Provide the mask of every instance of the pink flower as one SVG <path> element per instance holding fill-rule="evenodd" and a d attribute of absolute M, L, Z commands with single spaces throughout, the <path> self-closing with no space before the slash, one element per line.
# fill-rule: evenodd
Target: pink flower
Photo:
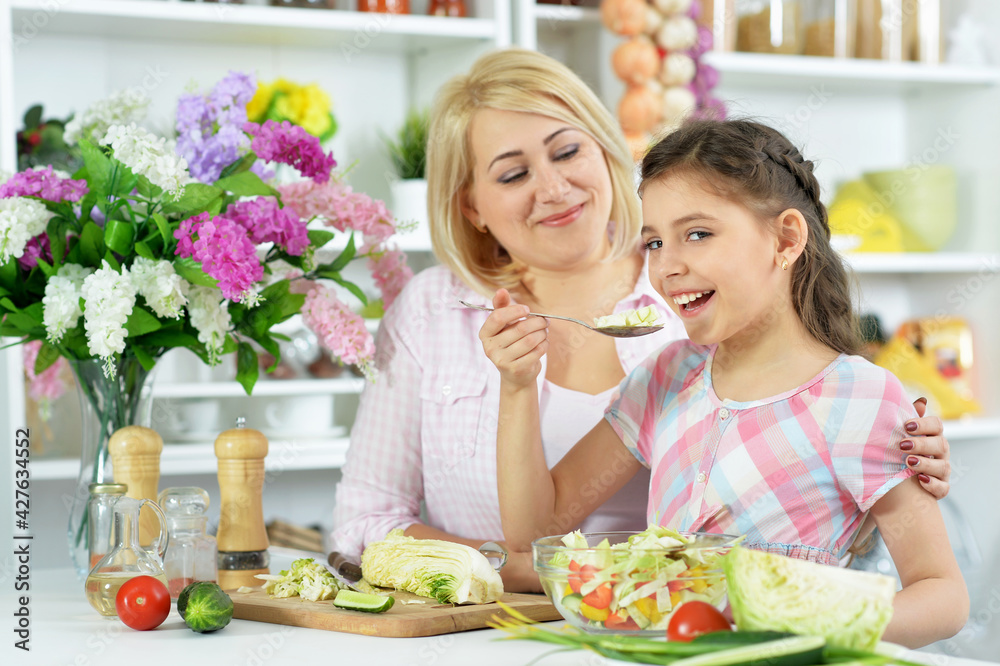
<path fill-rule="evenodd" d="M 65 201 L 77 202 L 89 191 L 85 180 L 64 179 L 54 174 L 51 165 L 41 168 L 31 169 L 17 173 L 0 186 L 0 198 L 16 196 L 32 196 L 58 203 Z"/>
<path fill-rule="evenodd" d="M 284 248 L 289 255 L 300 256 L 309 244 L 306 225 L 293 210 L 279 207 L 276 199 L 272 197 L 259 197 L 253 200 L 237 202 L 227 208 L 224 216 L 238 224 L 246 230 L 251 241 L 256 244 L 271 242 Z"/>
<path fill-rule="evenodd" d="M 256 254 L 255 245 L 248 237 L 243 227 L 229 219 L 220 216 L 210 219 L 206 212 L 182 222 L 175 234 L 178 244 L 175 254 L 184 257 L 192 257 L 200 263 L 204 272 L 218 281 L 218 285 L 224 297 L 236 302 L 246 299 L 252 301 L 254 297 L 253 284 L 263 278 L 264 269 Z"/>
<path fill-rule="evenodd" d="M 18 258 L 19 265 L 25 270 L 31 270 L 37 266 L 39 257 L 51 264 L 52 260 L 50 244 L 47 234 L 43 233 L 28 240 L 25 246 L 22 256 Z"/>
<path fill-rule="evenodd" d="M 353 191 L 350 186 L 332 180 L 321 183 L 303 181 L 279 186 L 283 203 L 305 219 L 320 217 L 324 219 L 325 224 L 341 231 L 354 230 L 362 233 L 366 244 L 375 245 L 384 241 L 394 234 L 396 230 L 393 217 L 382 201 L 373 199 L 366 194 Z"/>
<path fill-rule="evenodd" d="M 63 368 L 67 366 L 67 360 L 61 356 L 41 374 L 36 375 L 34 371 L 36 360 L 42 345 L 41 340 L 27 342 L 24 346 L 24 367 L 26 376 L 29 382 L 28 392 L 30 397 L 41 405 L 43 418 L 47 418 L 50 402 L 60 397 L 65 392 L 66 387 L 60 376 Z"/>
<path fill-rule="evenodd" d="M 369 253 L 368 267 L 372 272 L 375 282 L 382 294 L 384 307 L 388 308 L 399 294 L 408 281 L 413 277 L 413 272 L 407 264 L 405 253 L 397 250 L 388 250 L 380 252 Z"/>
<path fill-rule="evenodd" d="M 273 120 L 268 120 L 262 125 L 248 122 L 243 125 L 243 130 L 252 136 L 251 150 L 263 161 L 274 161 L 295 167 L 302 175 L 319 183 L 327 182 L 331 171 L 337 164 L 331 153 L 324 153 L 317 137 L 310 135 L 301 127 L 286 121 L 279 123 Z"/>
<path fill-rule="evenodd" d="M 303 323 L 316 333 L 322 345 L 347 364 L 357 364 L 367 372 L 375 351 L 373 338 L 366 328 L 363 319 L 359 314 L 352 312 L 346 304 L 339 300 L 335 291 L 323 285 L 314 284 L 308 292 L 302 310 Z"/>

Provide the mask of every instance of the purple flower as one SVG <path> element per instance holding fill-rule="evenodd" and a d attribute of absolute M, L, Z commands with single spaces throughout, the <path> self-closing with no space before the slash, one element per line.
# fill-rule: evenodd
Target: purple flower
<path fill-rule="evenodd" d="M 182 96 L 178 102 L 176 129 L 178 135 L 177 152 L 188 161 L 190 175 L 200 181 L 211 184 L 218 180 L 223 169 L 248 151 L 250 141 L 240 129 L 247 120 L 246 105 L 253 96 L 257 85 L 252 75 L 231 71 L 227 76 L 217 83 L 207 95 L 189 94 Z"/>
<path fill-rule="evenodd" d="M 22 256 L 18 258 L 19 265 L 25 270 L 33 270 L 37 265 L 39 257 L 43 259 L 51 265 L 52 261 L 50 243 L 47 234 L 43 233 L 28 240 L 25 246 Z"/>
<path fill-rule="evenodd" d="M 225 298 L 238 302 L 245 299 L 252 300 L 254 283 L 262 279 L 264 274 L 263 266 L 257 256 L 255 248 L 242 226 L 224 217 L 209 218 L 208 212 L 184 221 L 173 236 L 179 241 L 175 254 L 184 257 L 191 257 L 200 264 L 205 273 L 217 280 L 219 288 Z"/>
<path fill-rule="evenodd" d="M 228 207 L 225 213 L 225 217 L 237 223 L 246 230 L 251 241 L 256 244 L 270 242 L 285 248 L 289 255 L 300 256 L 309 244 L 306 223 L 291 209 L 279 207 L 276 199 L 272 197 L 259 197 L 253 200 L 237 202 Z"/>
<path fill-rule="evenodd" d="M 251 147 L 258 157 L 266 161 L 273 161 L 293 166 L 304 176 L 318 183 L 328 182 L 332 170 L 337 164 L 331 153 L 324 153 L 317 137 L 310 135 L 301 127 L 286 121 L 279 123 L 268 119 L 263 125 L 248 122 L 243 125 L 244 131 L 253 136 Z"/>
<path fill-rule="evenodd" d="M 40 168 L 27 170 L 15 174 L 6 182 L 0 186 L 0 198 L 4 198 L 16 196 L 27 196 L 36 197 L 57 203 L 65 201 L 77 202 L 89 191 L 85 180 L 79 180 L 65 179 L 55 175 L 51 166 Z"/>

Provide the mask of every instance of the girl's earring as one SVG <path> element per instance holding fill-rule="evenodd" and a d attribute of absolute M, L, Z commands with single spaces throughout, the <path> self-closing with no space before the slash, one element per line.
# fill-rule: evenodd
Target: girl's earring
<path fill-rule="evenodd" d="M 789 266 L 789 264 L 787 258 L 783 258 L 782 260 L 781 267 L 783 271 L 787 271 Z"/>

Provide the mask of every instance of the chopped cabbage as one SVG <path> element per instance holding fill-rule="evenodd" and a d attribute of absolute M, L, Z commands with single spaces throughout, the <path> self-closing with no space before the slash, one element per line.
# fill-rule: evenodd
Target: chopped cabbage
<path fill-rule="evenodd" d="M 503 594 L 503 581 L 484 555 L 471 547 L 447 541 L 417 539 L 404 535 L 401 529 L 394 529 L 381 541 L 368 544 L 362 555 L 362 569 L 364 578 L 374 585 L 408 591 L 420 596 L 433 597 L 441 603 L 488 603 L 500 599 Z"/>
<path fill-rule="evenodd" d="M 881 637 L 892 616 L 896 582 L 893 578 L 879 574 L 845 569 L 737 547 L 722 559 L 727 580 L 729 599 L 736 624 L 740 630 L 772 630 L 824 637 L 830 644 L 850 648 L 872 650 Z"/>
<path fill-rule="evenodd" d="M 265 581 L 263 587 L 265 592 L 274 597 L 283 598 L 297 596 L 314 601 L 327 600 L 335 598 L 336 594 L 343 587 L 325 567 L 311 558 L 301 558 L 293 561 L 290 570 L 282 570 L 278 575 L 268 574 L 259 574 L 254 577 Z"/>
<path fill-rule="evenodd" d="M 650 305 L 636 310 L 631 310 L 600 317 L 594 318 L 594 326 L 599 328 L 612 326 L 621 327 L 631 327 L 656 325 L 659 317 L 659 313 L 654 306 Z"/>

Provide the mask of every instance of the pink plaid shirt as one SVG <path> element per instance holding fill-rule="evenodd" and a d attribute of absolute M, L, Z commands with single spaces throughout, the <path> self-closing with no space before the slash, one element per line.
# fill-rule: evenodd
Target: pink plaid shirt
<path fill-rule="evenodd" d="M 780 395 L 750 402 L 718 399 L 712 387 L 712 363 L 715 347 L 703 347 L 686 340 L 673 343 L 647 360 L 622 382 L 619 395 L 607 410 L 606 418 L 638 460 L 652 469 L 647 514 L 650 522 L 685 530 L 697 530 L 746 535 L 745 546 L 835 565 L 850 546 L 866 512 L 887 492 L 915 472 L 906 467 L 898 443 L 906 436 L 904 424 L 916 414 L 898 380 L 891 373 L 857 356 L 841 355 L 818 375 L 801 386 Z"/>
<path fill-rule="evenodd" d="M 387 531 L 420 522 L 466 538 L 493 540 L 503 539 L 497 494 L 495 453 L 500 374 L 486 356 L 477 334 L 489 313 L 463 308 L 457 300 L 486 304 L 486 299 L 469 289 L 446 268 L 438 266 L 422 271 L 410 282 L 382 320 L 377 337 L 379 378 L 362 393 L 341 482 L 336 486 L 334 548 L 357 559 L 366 543 L 384 538 Z M 645 266 L 631 295 L 617 304 L 616 312 L 655 304 L 667 319 L 667 328 L 659 334 L 616 342 L 619 360 L 627 373 L 656 349 L 685 335 L 681 324 L 650 286 Z M 642 529 L 645 525 L 644 505 L 633 498 L 646 496 L 649 475 L 643 474 L 584 523 L 607 529 Z M 577 418 L 593 426 L 600 421 L 606 404 L 592 403 Z M 564 454 L 567 444 L 543 440 L 547 460 L 553 465 Z M 539 381 L 541 399 L 544 368 Z M 629 506 L 620 506 L 630 496 Z"/>

